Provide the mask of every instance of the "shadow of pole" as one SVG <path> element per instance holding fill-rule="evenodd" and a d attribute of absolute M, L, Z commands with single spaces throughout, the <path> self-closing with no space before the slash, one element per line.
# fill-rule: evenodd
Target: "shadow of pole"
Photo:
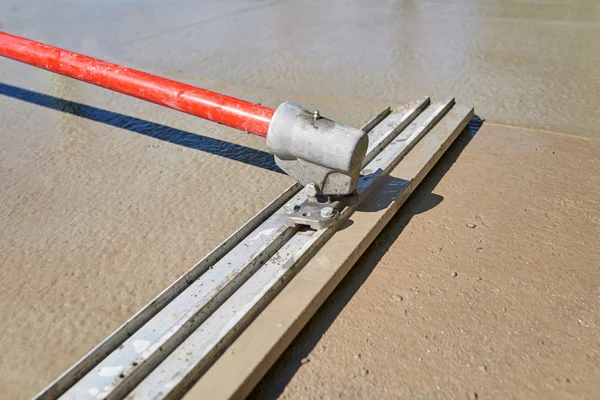
<path fill-rule="evenodd" d="M 221 140 L 177 129 L 164 125 L 118 113 L 71 101 L 6 84 L 0 82 L 0 94 L 9 97 L 94 121 L 175 144 L 233 160 L 274 172 L 283 173 L 281 169 L 276 165 L 272 154 Z"/>
<path fill-rule="evenodd" d="M 392 219 L 357 263 L 350 271 L 290 345 L 248 397 L 250 399 L 273 399 L 278 398 L 302 364 L 302 360 L 308 356 L 320 339 L 340 313 L 367 279 L 383 256 L 415 215 L 422 213 L 434 207 L 442 201 L 442 197 L 432 192 L 439 182 L 452 166 L 480 128 L 484 121 L 475 115 L 469 124 Z"/>

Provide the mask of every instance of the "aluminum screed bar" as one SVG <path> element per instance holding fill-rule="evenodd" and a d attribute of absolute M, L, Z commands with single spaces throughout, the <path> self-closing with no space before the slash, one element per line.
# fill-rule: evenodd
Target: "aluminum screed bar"
<path fill-rule="evenodd" d="M 266 137 L 273 114 L 275 110 L 271 108 L 182 83 L 73 52 L 55 47 L 0 31 L 0 55 L 24 63 L 128 95 L 196 116 L 256 135 Z"/>

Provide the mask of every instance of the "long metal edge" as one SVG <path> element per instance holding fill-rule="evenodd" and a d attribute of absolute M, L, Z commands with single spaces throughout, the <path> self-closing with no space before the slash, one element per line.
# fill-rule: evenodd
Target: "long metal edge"
<path fill-rule="evenodd" d="M 385 175 L 401 161 L 404 155 L 414 147 L 422 137 L 430 131 L 448 112 L 455 104 L 454 98 L 451 98 L 440 104 L 427 119 L 423 122 L 421 130 L 417 130 L 410 136 L 401 141 L 396 139 L 387 141 L 386 147 L 382 148 L 378 154 L 379 155 L 384 152 L 389 152 L 393 151 L 393 145 L 397 142 L 405 142 L 406 146 L 401 154 L 383 170 L 373 171 L 363 170 L 363 173 L 370 173 L 370 179 L 359 179 L 358 190 L 361 191 L 361 186 L 364 187 L 361 194 L 361 199 L 368 196 L 369 194 L 376 186 L 372 184 L 372 180 L 379 179 L 380 175 Z M 373 159 L 377 160 L 376 156 L 372 156 Z M 371 164 L 369 163 L 367 167 Z"/>
<path fill-rule="evenodd" d="M 211 266 L 241 242 L 271 215 L 280 208 L 303 188 L 297 181 L 287 189 L 207 255 L 157 296 L 104 340 L 85 355 L 76 363 L 42 390 L 34 399 L 38 400 L 55 399 L 62 395 L 71 387 L 145 324 L 202 275 Z M 391 113 L 392 108 L 388 107 L 364 125 L 361 129 L 366 132 L 370 131 Z M 429 98 L 426 98 L 420 102 L 429 102 Z"/>
<path fill-rule="evenodd" d="M 402 177 L 408 180 L 392 193 L 386 193 L 385 197 L 394 196 L 390 203 L 385 207 L 384 212 L 365 228 L 367 232 L 355 239 L 353 234 L 354 247 L 328 263 L 335 263 L 330 268 L 324 269 L 319 260 L 311 260 L 309 264 L 298 273 L 300 280 L 292 279 L 290 283 L 299 282 L 292 288 L 287 288 L 273 300 L 232 344 L 233 349 L 223 354 L 206 372 L 185 396 L 183 400 L 191 400 L 207 398 L 218 400 L 243 398 L 248 395 L 268 370 L 275 362 L 351 268 L 442 156 L 467 125 L 474 113 L 472 108 L 458 106 L 452 116 L 458 120 L 448 120 L 448 130 L 438 129 L 430 141 L 419 147 L 428 154 L 414 157 L 402 167 Z M 298 298 L 298 293 L 304 293 L 307 283 L 312 289 L 309 295 Z M 326 244 L 333 247 L 326 250 L 329 255 L 341 244 Z M 261 332 L 269 332 L 267 340 Z M 235 371 L 230 370 L 236 365 Z"/>
<path fill-rule="evenodd" d="M 280 268 L 275 269 L 274 275 L 269 281 L 253 284 L 260 296 L 255 296 L 255 303 L 250 306 L 245 304 L 246 308 L 235 310 L 228 319 L 228 330 L 221 334 L 214 337 L 211 330 L 223 331 L 223 328 L 207 328 L 200 332 L 193 332 L 186 341 L 191 343 L 185 348 L 178 348 L 174 354 L 170 354 L 161 365 L 158 372 L 153 371 L 142 383 L 131 392 L 128 398 L 153 398 L 160 393 L 168 393 L 169 398 L 183 393 L 187 385 L 194 380 L 211 361 L 219 355 L 236 336 L 236 332 L 241 332 L 260 310 L 264 304 L 268 304 L 284 285 L 319 249 L 335 232 L 337 227 L 335 226 L 315 233 L 312 238 L 306 240 L 302 248 L 295 249 L 295 257 L 290 258 L 291 264 L 284 273 L 280 275 Z M 378 157 L 384 160 L 371 163 L 376 166 L 382 163 L 386 166 L 374 179 L 364 176 L 360 178 L 368 183 L 369 189 L 376 185 L 404 156 L 454 105 L 455 100 L 451 99 L 431 109 L 428 116 L 424 115 L 418 124 L 413 124 L 405 135 L 399 135 L 395 141 L 396 146 L 391 147 Z M 210 345 L 201 357 L 195 357 L 194 353 L 201 350 L 207 336 L 212 336 L 214 345 Z M 348 207 L 343 212 L 342 217 L 338 223 L 345 221 L 354 211 L 355 207 Z M 368 195 L 367 187 L 359 184 L 362 200 Z M 268 261 L 278 268 L 278 263 L 286 263 L 284 257 L 279 256 L 276 262 Z M 224 302 L 231 302 L 238 292 Z M 160 382 L 164 382 L 166 378 L 169 381 L 160 388 Z M 168 379 L 165 375 L 172 375 L 174 379 Z M 248 300 L 236 300 L 246 304 Z M 199 337 L 192 342 L 194 336 Z M 163 379 L 158 378 L 162 373 Z M 398 131 L 393 128 L 391 132 Z M 265 269 L 266 264 L 260 268 Z"/>
<path fill-rule="evenodd" d="M 370 131 L 377 125 L 385 118 L 390 114 L 392 110 L 390 106 L 388 106 L 364 125 L 361 129 L 363 131 L 367 133 Z"/>
<path fill-rule="evenodd" d="M 416 108 L 409 114 L 397 125 L 396 125 L 388 135 L 384 135 L 376 138 L 374 142 L 369 144 L 369 151 L 366 155 L 363 163 L 363 167 L 370 163 L 381 150 L 386 146 L 402 131 L 411 123 L 413 122 L 415 118 L 423 112 L 423 110 L 430 106 L 431 101 L 428 97 L 418 102 Z"/>

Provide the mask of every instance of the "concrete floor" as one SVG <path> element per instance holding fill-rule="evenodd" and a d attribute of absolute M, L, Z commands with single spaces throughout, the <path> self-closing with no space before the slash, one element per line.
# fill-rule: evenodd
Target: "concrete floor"
<path fill-rule="evenodd" d="M 579 225 L 590 213 L 588 234 L 596 234 L 598 207 L 583 200 L 597 192 L 598 165 L 594 158 L 600 123 L 600 82 L 597 71 L 600 60 L 600 5 L 594 1 L 519 2 L 515 1 L 381 1 L 376 4 L 354 1 L 140 1 L 135 0 L 28 2 L 5 0 L 0 5 L 0 26 L 2 30 L 273 106 L 287 97 L 357 127 L 386 103 L 402 103 L 429 95 L 441 98 L 454 95 L 460 103 L 474 105 L 479 116 L 491 122 L 566 133 L 588 139 L 564 136 L 572 159 L 585 152 L 577 169 L 564 160 L 562 180 L 583 179 L 591 190 L 580 189 L 576 197 L 563 191 L 564 202 L 583 201 L 569 223 Z M 0 252 L 5 256 L 0 264 L 0 314 L 3 318 L 0 342 L 0 398 L 26 398 L 33 395 L 176 278 L 289 184 L 289 178 L 273 171 L 262 140 L 133 99 L 2 59 L 0 65 Z M 520 168 L 515 182 L 525 183 L 554 176 L 552 153 L 515 159 Z M 483 215 L 538 202 L 544 191 L 512 203 L 497 200 L 526 191 L 528 186 L 514 184 L 492 198 L 480 198 Z M 333 372 L 329 386 L 318 387 L 301 369 L 286 395 L 333 396 L 340 381 Z M 501 146 L 502 131 L 481 131 L 482 145 L 474 147 L 473 157 L 486 156 L 490 146 Z M 581 247 L 582 255 L 590 258 L 579 278 L 598 284 L 595 247 Z M 473 192 L 465 184 L 454 200 L 446 199 L 443 206 L 458 210 Z M 508 255 L 529 238 L 512 230 L 511 238 L 499 247 Z M 481 189 L 490 185 L 483 174 L 475 183 L 463 172 L 447 184 L 451 186 L 466 180 Z M 542 273 L 530 276 L 547 296 L 555 290 Z M 530 134 L 519 130 L 527 143 L 553 139 L 549 132 Z M 496 157 L 535 151 L 519 142 Z M 277 395 L 290 377 L 268 381 Z M 464 317 L 479 319 L 487 310 L 474 308 Z M 340 341 L 340 351 L 357 352 L 350 341 Z M 392 329 L 402 329 L 402 320 L 381 320 Z M 436 316 L 433 303 L 422 304 L 424 315 Z M 594 388 L 582 379 L 580 398 Z M 549 259 L 548 269 L 562 267 L 564 260 Z M 403 261 L 414 249 L 389 255 Z M 382 353 L 390 346 L 409 346 L 381 340 Z M 551 242 L 558 233 L 544 230 L 545 240 Z M 526 383 L 507 376 L 517 390 Z M 585 286 L 574 293 L 585 303 Z M 591 374 L 598 365 L 595 355 L 589 361 Z M 583 364 L 581 352 L 569 362 Z M 398 356 L 398 367 L 412 367 Z M 335 365 L 342 377 L 346 366 Z M 523 351 L 538 351 L 523 344 Z M 422 388 L 434 387 L 426 379 Z M 308 385 L 308 393 L 296 390 Z"/>

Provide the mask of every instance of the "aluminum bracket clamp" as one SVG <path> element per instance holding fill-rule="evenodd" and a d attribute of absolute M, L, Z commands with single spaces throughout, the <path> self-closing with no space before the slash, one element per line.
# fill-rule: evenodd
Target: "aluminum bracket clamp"
<path fill-rule="evenodd" d="M 331 195 L 327 196 L 318 194 L 314 183 L 310 183 L 305 186 L 304 191 L 307 197 L 303 202 L 297 203 L 293 200 L 285 205 L 284 209 L 286 216 L 286 225 L 291 227 L 298 226 L 308 226 L 313 229 L 317 230 L 326 228 L 337 222 L 337 219 L 345 207 L 353 205 L 359 200 L 357 194 L 347 195 Z"/>
<path fill-rule="evenodd" d="M 275 155 L 276 164 L 285 172 L 304 186 L 313 183 L 318 195 L 348 195 L 355 192 L 361 168 L 364 161 L 368 146 L 368 137 L 364 131 L 341 124 L 319 115 L 318 111 L 311 113 L 294 102 L 286 101 L 276 109 L 271 121 L 267 136 L 267 146 L 270 152 Z"/>

